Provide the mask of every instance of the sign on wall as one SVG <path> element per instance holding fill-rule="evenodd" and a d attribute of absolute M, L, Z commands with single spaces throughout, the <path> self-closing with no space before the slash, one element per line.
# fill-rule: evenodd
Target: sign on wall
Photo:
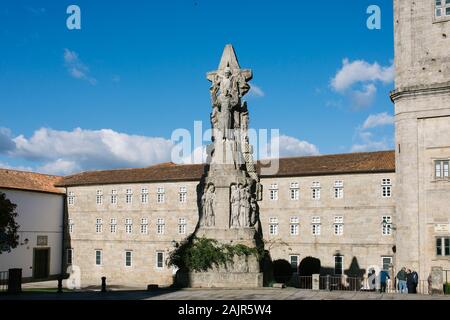
<path fill-rule="evenodd" d="M 448 224 L 435 224 L 434 229 L 435 233 L 449 233 L 450 231 L 450 225 Z"/>
<path fill-rule="evenodd" d="M 38 235 L 37 238 L 37 246 L 47 246 L 48 244 L 48 236 L 46 236 Z"/>

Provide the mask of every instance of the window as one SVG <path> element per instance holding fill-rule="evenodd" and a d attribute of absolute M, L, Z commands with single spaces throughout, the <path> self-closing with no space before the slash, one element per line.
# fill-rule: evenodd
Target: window
<path fill-rule="evenodd" d="M 390 216 L 383 216 L 382 221 L 382 235 L 392 235 L 392 217 Z"/>
<path fill-rule="evenodd" d="M 102 265 L 102 251 L 100 250 L 95 250 L 95 265 L 100 266 Z"/>
<path fill-rule="evenodd" d="M 141 193 L 141 202 L 145 204 L 148 203 L 148 189 L 146 188 L 142 188 Z"/>
<path fill-rule="evenodd" d="M 392 194 L 391 188 L 392 190 L 392 184 L 391 179 L 382 179 L 382 197 L 386 198 L 390 198 Z"/>
<path fill-rule="evenodd" d="M 343 235 L 344 231 L 344 218 L 341 216 L 335 216 L 334 219 L 334 234 L 338 236 L 339 236 Z"/>
<path fill-rule="evenodd" d="M 184 218 L 179 218 L 178 223 L 178 233 L 181 234 L 186 234 L 186 219 Z"/>
<path fill-rule="evenodd" d="M 314 216 L 316 217 L 312 217 L 312 234 L 315 235 L 320 235 L 321 233 L 321 221 L 320 217 Z"/>
<path fill-rule="evenodd" d="M 382 257 L 382 270 L 388 271 L 390 267 L 393 263 L 393 258 L 389 256 L 385 257 Z"/>
<path fill-rule="evenodd" d="M 182 203 L 186 203 L 187 199 L 187 188 L 185 187 L 180 187 L 179 192 L 179 202 Z"/>
<path fill-rule="evenodd" d="M 436 161 L 435 162 L 435 178 L 438 179 L 448 179 L 449 177 L 449 160 L 438 160 Z"/>
<path fill-rule="evenodd" d="M 96 204 L 99 205 L 103 204 L 103 191 L 101 190 L 97 190 L 96 193 Z"/>
<path fill-rule="evenodd" d="M 73 260 L 73 249 L 67 249 L 67 254 L 66 259 L 67 265 L 71 265 Z"/>
<path fill-rule="evenodd" d="M 435 0 L 435 17 L 439 18 L 445 16 L 450 16 L 450 1 L 448 0 Z"/>
<path fill-rule="evenodd" d="M 273 236 L 276 235 L 278 235 L 278 218 L 274 217 L 270 217 L 272 218 L 269 218 L 269 234 Z"/>
<path fill-rule="evenodd" d="M 318 200 L 319 198 L 320 200 L 320 192 L 321 188 L 320 186 L 320 182 L 313 182 L 312 185 L 311 190 L 312 188 L 312 199 Z"/>
<path fill-rule="evenodd" d="M 146 218 L 142 218 L 141 220 L 141 224 L 140 228 L 141 234 L 148 234 L 148 219 Z"/>
<path fill-rule="evenodd" d="M 158 218 L 157 221 L 157 234 L 162 234 L 160 235 L 164 234 L 165 228 L 165 223 L 164 219 L 160 218 Z"/>
<path fill-rule="evenodd" d="M 441 238 L 436 238 L 436 252 L 437 256 L 450 256 L 450 237 L 439 237 Z"/>
<path fill-rule="evenodd" d="M 128 204 L 132 203 L 132 189 L 126 189 L 126 203 Z"/>
<path fill-rule="evenodd" d="M 101 233 L 102 231 L 102 220 L 101 218 L 97 218 L 96 221 L 96 233 Z"/>
<path fill-rule="evenodd" d="M 125 227 L 126 233 L 131 234 L 132 232 L 132 219 L 128 218 L 125 221 Z"/>
<path fill-rule="evenodd" d="M 270 186 L 269 193 L 269 197 L 271 201 L 277 201 L 278 199 L 278 184 L 271 184 Z"/>
<path fill-rule="evenodd" d="M 164 267 L 164 252 L 160 251 L 159 250 L 156 254 L 156 268 L 161 269 Z"/>
<path fill-rule="evenodd" d="M 117 190 L 113 189 L 112 191 L 111 189 L 111 204 L 117 204 Z"/>
<path fill-rule="evenodd" d="M 164 203 L 165 199 L 164 200 L 165 196 L 165 191 L 164 187 L 158 187 L 157 190 L 157 203 Z"/>
<path fill-rule="evenodd" d="M 68 204 L 70 205 L 74 205 L 74 202 L 75 196 L 73 191 L 69 191 L 68 194 Z"/>
<path fill-rule="evenodd" d="M 73 233 L 74 227 L 73 219 L 68 219 L 69 233 Z"/>
<path fill-rule="evenodd" d="M 117 229 L 117 220 L 115 218 L 111 218 L 110 223 L 110 232 L 112 233 L 116 233 Z"/>
<path fill-rule="evenodd" d="M 290 196 L 291 200 L 299 200 L 299 184 L 296 182 L 290 184 Z"/>
<path fill-rule="evenodd" d="M 290 235 L 293 236 L 297 236 L 299 233 L 299 218 L 297 217 L 291 217 L 290 220 Z"/>
<path fill-rule="evenodd" d="M 290 261 L 291 268 L 294 273 L 297 273 L 298 271 L 299 260 L 299 256 L 297 255 L 290 255 L 289 259 Z"/>
<path fill-rule="evenodd" d="M 334 184 L 334 198 L 337 199 L 342 199 L 344 196 L 344 185 L 342 180 L 336 180 Z"/>
<path fill-rule="evenodd" d="M 435 16 L 437 17 L 441 17 L 442 15 L 442 0 L 435 0 Z"/>
<path fill-rule="evenodd" d="M 335 263 L 335 272 L 334 270 L 335 275 L 343 275 L 343 256 L 342 256 L 339 255 L 334 257 Z"/>
<path fill-rule="evenodd" d="M 132 265 L 132 251 L 125 251 L 125 266 L 127 267 L 131 267 Z"/>

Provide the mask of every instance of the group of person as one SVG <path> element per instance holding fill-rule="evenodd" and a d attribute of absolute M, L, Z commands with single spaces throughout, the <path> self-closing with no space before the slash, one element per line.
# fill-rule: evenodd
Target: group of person
<path fill-rule="evenodd" d="M 404 293 L 417 294 L 417 287 L 419 283 L 419 277 L 417 272 L 413 270 L 403 267 L 397 274 L 395 278 L 396 282 L 395 287 L 399 293 Z M 380 272 L 380 290 L 382 293 L 386 292 L 387 281 L 390 277 L 389 273 L 385 270 Z"/>

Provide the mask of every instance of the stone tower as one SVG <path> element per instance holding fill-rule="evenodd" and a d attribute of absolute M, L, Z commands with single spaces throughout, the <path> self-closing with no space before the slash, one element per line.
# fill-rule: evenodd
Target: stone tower
<path fill-rule="evenodd" d="M 257 247 L 261 239 L 257 228 L 259 224 L 259 215 L 258 202 L 261 198 L 261 186 L 252 155 L 252 147 L 249 143 L 248 133 L 249 115 L 246 102 L 243 98 L 251 88 L 248 83 L 252 78 L 252 71 L 247 69 L 241 69 L 232 46 L 226 44 L 218 69 L 207 74 L 207 78 L 212 84 L 210 88 L 212 110 L 211 115 L 212 137 L 212 143 L 208 148 L 208 161 L 207 169 L 198 188 L 199 208 L 199 225 L 195 233 L 195 237 L 217 240 L 220 244 L 233 245 L 239 244 L 253 249 Z M 224 267 L 214 268 L 205 272 L 190 272 L 189 277 L 189 287 L 260 287 L 264 283 L 259 262 L 256 256 L 234 256 L 234 262 Z"/>
<path fill-rule="evenodd" d="M 396 253 L 395 262 L 397 270 L 403 266 L 417 270 L 422 280 L 426 280 L 432 267 L 439 266 L 450 270 L 450 260 L 444 256 L 437 254 L 438 239 L 450 236 L 450 182 L 444 172 L 444 167 L 450 157 L 450 5 L 444 0 L 394 0 L 396 82 L 391 97 L 395 105 L 396 157 L 396 185 L 394 197 L 396 198 L 396 219 L 394 223 L 396 238 Z"/>

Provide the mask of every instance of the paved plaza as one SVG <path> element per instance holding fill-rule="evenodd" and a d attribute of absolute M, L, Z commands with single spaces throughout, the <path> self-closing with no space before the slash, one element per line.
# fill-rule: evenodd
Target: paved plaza
<path fill-rule="evenodd" d="M 270 288 L 252 289 L 162 289 L 153 291 L 133 290 L 111 290 L 105 293 L 99 292 L 98 289 L 87 291 L 57 293 L 47 288 L 39 287 L 32 288 L 24 288 L 24 293 L 17 295 L 0 295 L 0 300 L 111 300 L 268 300 L 266 301 L 275 300 L 450 300 L 450 295 L 434 295 L 396 294 L 383 294 L 371 292 L 321 291 L 303 290 L 293 288 L 279 289 Z"/>

